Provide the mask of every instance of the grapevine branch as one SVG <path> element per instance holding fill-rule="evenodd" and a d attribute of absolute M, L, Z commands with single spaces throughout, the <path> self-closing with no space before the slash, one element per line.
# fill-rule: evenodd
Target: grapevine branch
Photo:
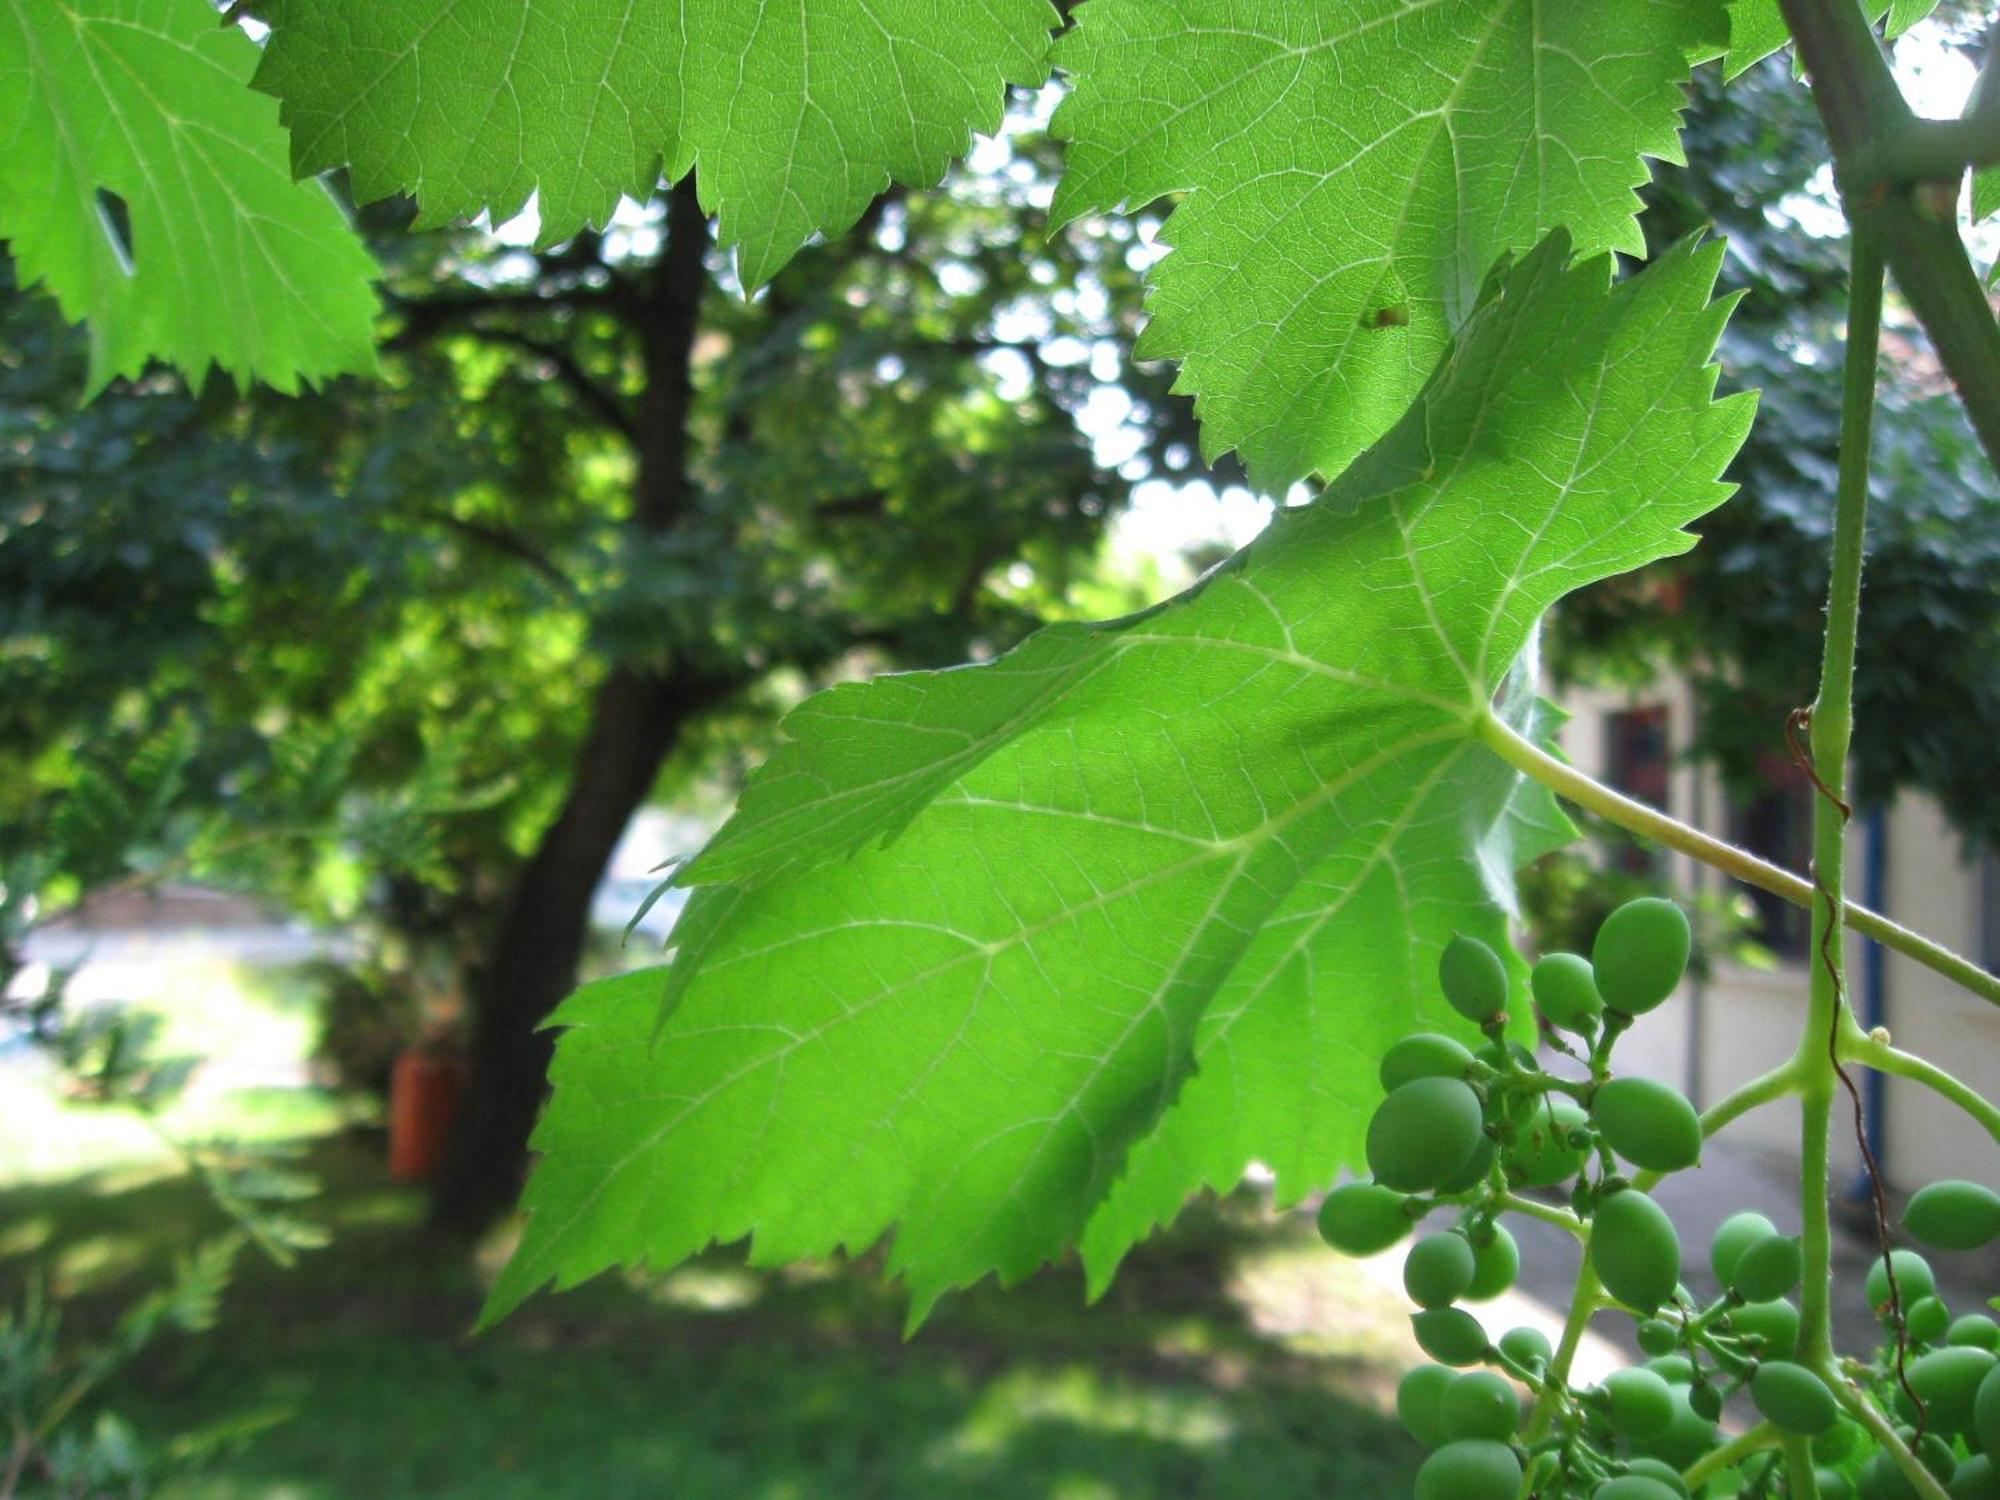
<path fill-rule="evenodd" d="M 1619 793 L 1551 754 L 1489 712 L 1474 716 L 1471 727 L 1476 738 L 1514 768 L 1571 801 L 1629 831 L 1687 855 L 1749 885 L 1763 889 L 1805 909 L 1813 906 L 1814 886 L 1808 880 Z M 1865 907 L 1845 901 L 1842 908 L 1847 925 L 1913 960 L 1992 1004 L 2000 1005 L 2000 979 L 1933 940 Z"/>
<path fill-rule="evenodd" d="M 1967 122 L 1949 122 L 1943 131 L 1917 119 L 1899 91 L 1881 46 L 1860 6 L 1849 0 L 1779 0 L 1834 154 L 1836 179 L 1850 224 L 1872 234 L 1905 299 L 1930 338 L 1991 461 L 2000 468 L 2000 327 L 1967 255 L 1953 216 L 1966 166 L 1988 158 L 1992 141 L 1992 116 L 1984 111 Z M 1935 151 L 1939 142 L 1962 149 L 1943 161 L 1912 161 Z M 1944 185 L 1944 212 L 1924 189 Z M 1912 182 L 1907 174 L 1917 167 L 1938 176 Z"/>
<path fill-rule="evenodd" d="M 1843 1043 L 1843 1056 L 1880 1072 L 1908 1079 L 1930 1089 L 1974 1119 L 1996 1142 L 2000 1144 L 2000 1110 L 1970 1086 L 1928 1060 L 1900 1050 L 1875 1036 L 1863 1034 L 1846 1036 Z"/>

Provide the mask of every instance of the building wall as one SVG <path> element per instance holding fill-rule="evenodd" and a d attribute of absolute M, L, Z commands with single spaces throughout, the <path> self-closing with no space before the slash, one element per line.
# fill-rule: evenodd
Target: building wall
<path fill-rule="evenodd" d="M 1808 993 L 1805 961 L 1781 958 L 1769 971 L 1722 963 L 1706 982 L 1689 981 L 1669 1003 L 1642 1020 L 1619 1049 L 1625 1068 L 1676 1083 L 1702 1107 L 1787 1057 L 1796 1044 Z M 1932 801 L 1904 795 L 1883 819 L 1886 913 L 1974 959 L 1994 937 L 1983 930 L 1982 872 Z M 2000 1012 L 1911 961 L 1885 951 L 1881 968 L 1884 1021 L 1897 1045 L 1925 1056 L 1993 1098 L 2000 1098 Z M 1725 829 L 1726 798 L 1718 779 L 1681 761 L 1694 719 L 1686 684 L 1669 679 L 1640 692 L 1585 689 L 1565 695 L 1561 704 L 1573 715 L 1560 733 L 1564 751 L 1579 768 L 1608 780 L 1609 715 L 1632 706 L 1665 705 L 1673 764 L 1667 811 L 1714 833 Z M 1983 1130 L 1926 1089 L 1891 1078 L 1885 1086 L 1880 1139 L 1885 1176 L 1903 1191 L 1940 1177 L 1966 1177 L 2000 1188 L 2000 1152 Z M 1788 1104 L 1759 1111 L 1730 1126 L 1729 1137 L 1769 1149 L 1796 1152 L 1797 1110 Z M 1834 1147 L 1836 1182 L 1858 1175 L 1861 1161 L 1845 1099 L 1836 1105 Z M 1721 892 L 1731 885 L 1720 873 L 1673 855 L 1668 876 L 1681 890 Z M 1862 896 L 1868 829 L 1858 817 L 1849 857 L 1851 896 Z M 1866 1005 L 1865 944 L 1850 938 L 1847 968 L 1856 1008 Z"/>

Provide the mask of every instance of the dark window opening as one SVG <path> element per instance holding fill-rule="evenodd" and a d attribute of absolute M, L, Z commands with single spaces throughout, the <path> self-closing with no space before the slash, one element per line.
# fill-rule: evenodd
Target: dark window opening
<path fill-rule="evenodd" d="M 1645 705 L 1611 713 L 1606 720 L 1606 764 L 1609 784 L 1626 795 L 1663 811 L 1668 809 L 1671 764 L 1668 711 L 1664 705 Z M 1661 854 L 1651 846 L 1635 839 L 1619 840 L 1610 857 L 1615 868 L 1634 876 L 1657 877 L 1661 872 Z"/>
<path fill-rule="evenodd" d="M 1765 758 L 1757 767 L 1761 785 L 1732 795 L 1729 811 L 1729 836 L 1733 842 L 1768 861 L 1795 872 L 1806 871 L 1811 858 L 1812 816 L 1811 789 L 1799 771 L 1786 759 L 1774 755 Z M 1750 889 L 1747 893 L 1759 916 L 1753 936 L 1774 952 L 1786 958 L 1803 959 L 1810 949 L 1811 913 L 1766 890 Z"/>

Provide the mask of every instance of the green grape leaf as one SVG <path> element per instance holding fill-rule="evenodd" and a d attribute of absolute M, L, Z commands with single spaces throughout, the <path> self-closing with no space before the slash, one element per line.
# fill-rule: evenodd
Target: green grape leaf
<path fill-rule="evenodd" d="M 89 394 L 157 359 L 171 361 L 197 384 L 217 365 L 243 386 L 257 378 L 285 392 L 343 373 L 372 372 L 375 264 L 319 182 L 293 182 L 277 107 L 247 87 L 260 51 L 238 28 L 221 26 L 208 0 L 38 0 L 0 12 L 0 238 L 9 241 L 24 284 L 45 283 L 66 317 L 89 328 Z"/>
<path fill-rule="evenodd" d="M 1730 9 L 1730 39 L 1724 65 L 1724 76 L 1732 79 L 1791 42 L 1778 0 L 1733 0 Z M 1894 39 L 1936 9 L 1937 0 L 1880 0 L 1868 8 L 1871 21 L 1879 24 L 1886 16 L 1888 37 Z"/>
<path fill-rule="evenodd" d="M 365 200 L 407 190 L 420 198 L 423 225 L 489 210 L 496 221 L 513 216 L 537 193 L 544 244 L 608 219 L 622 194 L 649 199 L 663 171 L 672 180 L 699 164 L 698 188 L 749 288 L 765 282 L 811 235 L 842 232 L 892 180 L 922 187 L 936 182 L 973 133 L 999 127 L 1006 85 L 1044 82 L 1050 33 L 1059 18 L 1048 0 L 807 0 L 785 7 L 693 0 L 669 7 L 605 7 L 586 0 L 406 0 L 358 7 L 349 0 L 280 0 L 269 11 L 274 29 L 257 85 L 282 97 L 300 172 L 351 163 L 356 193 Z"/>
<path fill-rule="evenodd" d="M 1177 388 L 1195 394 L 1206 452 L 1239 451 L 1258 485 L 1274 492 L 1311 472 L 1332 474 L 1398 420 L 1473 303 L 1486 270 L 1501 253 L 1523 250 L 1560 224 L 1584 252 L 1643 250 L 1633 189 L 1647 179 L 1646 156 L 1681 161 L 1677 133 L 1690 57 L 1719 50 L 1727 31 L 1721 0 L 1612 0 L 1548 7 L 1503 0 L 1416 6 L 1401 0 L 1341 0 L 1309 5 L 1250 0 L 1088 0 L 1055 56 L 1074 84 L 1053 125 L 1072 145 L 1051 213 L 1059 221 L 1184 193 L 1162 236 L 1173 250 L 1155 269 L 1141 354 L 1183 361 Z"/>
<path fill-rule="evenodd" d="M 1354 1159 L 1379 1053 L 1413 1023 L 1468 1032 L 1434 991 L 1435 959 L 1454 929 L 1501 941 L 1516 862 L 1567 835 L 1560 812 L 1477 737 L 1495 719 L 1537 733 L 1528 657 L 1540 617 L 1565 592 L 1692 545 L 1683 527 L 1729 493 L 1717 477 L 1748 429 L 1750 398 L 1713 399 L 1712 353 L 1727 307 L 1709 301 L 1719 251 L 1683 246 L 1614 289 L 1608 256 L 1572 267 L 1560 233 L 1496 274 L 1457 342 L 1403 420 L 1311 505 L 1282 512 L 1265 534 L 1182 596 L 1124 621 L 1049 626 L 994 664 L 837 687 L 798 711 L 735 821 L 717 845 L 679 931 L 671 1005 L 660 969 L 588 987 L 566 1002 L 522 1244 L 493 1290 L 489 1322 L 547 1281 L 568 1285 L 617 1263 L 671 1265 L 712 1241 L 752 1235 L 760 1263 L 867 1246 L 896 1226 L 891 1268 L 909 1281 L 915 1318 L 943 1291 L 993 1272 L 1014 1281 L 1085 1236 L 1098 1267 L 1204 1183 L 1226 1185 L 1254 1156 L 1277 1167 L 1280 1197 L 1293 1200 Z"/>

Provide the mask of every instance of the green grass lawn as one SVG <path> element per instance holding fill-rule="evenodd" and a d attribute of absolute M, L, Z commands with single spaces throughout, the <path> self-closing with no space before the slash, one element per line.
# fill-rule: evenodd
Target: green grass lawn
<path fill-rule="evenodd" d="M 313 1158 L 328 1187 L 317 1208 L 337 1240 L 289 1272 L 246 1260 L 216 1332 L 163 1345 L 111 1391 L 112 1402 L 148 1436 L 278 1416 L 277 1423 L 164 1492 L 181 1500 L 643 1497 L 1064 1500 L 1405 1495 L 1418 1452 L 1382 1413 L 1404 1347 L 1396 1310 L 1288 1225 L 1273 1226 L 1246 1203 L 1207 1213 L 1137 1257 L 1102 1304 L 1085 1309 L 1074 1271 L 1055 1269 L 1010 1292 L 987 1287 L 950 1299 L 914 1340 L 901 1339 L 902 1301 L 871 1264 L 750 1271 L 726 1251 L 665 1277 L 606 1279 L 569 1295 L 539 1298 L 488 1337 L 467 1336 L 483 1283 L 480 1268 L 422 1239 L 419 1196 L 383 1180 L 372 1141 L 325 1141 Z M 102 1316 L 216 1222 L 188 1181 L 125 1167 L 0 1190 L 0 1278 L 15 1288 L 32 1266 L 74 1295 L 73 1323 Z"/>
<path fill-rule="evenodd" d="M 153 1443 L 213 1428 L 261 1429 L 162 1490 L 165 1500 L 618 1500 L 955 1500 L 1289 1500 L 1405 1496 L 1420 1453 L 1388 1416 L 1395 1378 L 1414 1355 L 1400 1305 L 1320 1246 L 1297 1215 L 1279 1223 L 1249 1197 L 1203 1211 L 1134 1256 L 1105 1300 L 1086 1308 L 1075 1267 L 1055 1268 L 1008 1292 L 988 1285 L 946 1300 L 915 1339 L 901 1337 L 905 1303 L 874 1260 L 752 1271 L 729 1249 L 665 1275 L 606 1277 L 567 1295 L 538 1297 L 495 1332 L 474 1340 L 468 1330 L 504 1243 L 470 1256 L 424 1237 L 422 1194 L 386 1181 L 380 1137 L 335 1133 L 355 1112 L 314 1091 L 261 1089 L 191 1096 L 167 1121 L 179 1134 L 305 1140 L 325 1192 L 309 1208 L 335 1239 L 288 1271 L 246 1255 L 212 1334 L 166 1338 L 106 1390 L 106 1401 Z M 118 1113 L 63 1101 L 31 1067 L 0 1076 L 0 1307 L 13 1305 L 32 1276 L 64 1296 L 66 1337 L 101 1327 L 226 1221 L 148 1129 Z M 305 1049 L 305 1020 L 289 990 L 239 973 L 205 968 L 172 976 L 181 1040 L 236 1036 L 261 1056 Z"/>

